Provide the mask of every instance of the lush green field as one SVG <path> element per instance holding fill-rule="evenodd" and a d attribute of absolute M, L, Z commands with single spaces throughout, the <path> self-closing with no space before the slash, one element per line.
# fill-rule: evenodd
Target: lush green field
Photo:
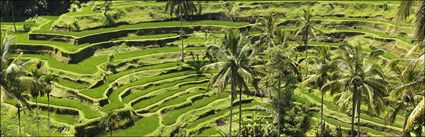
<path fill-rule="evenodd" d="M 361 41 L 361 52 L 370 53 L 376 48 L 383 49 L 382 64 L 388 65 L 390 61 L 403 59 L 409 50 L 415 45 L 413 17 L 408 15 L 406 23 L 398 24 L 392 21 L 397 9 L 399 1 L 360 1 L 356 2 L 346 1 L 245 1 L 227 2 L 219 1 L 201 2 L 203 12 L 200 19 L 187 20 L 180 22 L 163 11 L 166 2 L 134 1 L 113 1 L 109 14 L 116 16 L 116 25 L 106 26 L 102 12 L 96 9 L 101 2 L 90 2 L 75 12 L 68 12 L 58 16 L 41 16 L 34 22 L 31 32 L 12 32 L 13 22 L 2 22 L 1 35 L 3 39 L 6 31 L 16 37 L 11 52 L 13 58 L 19 57 L 19 52 L 24 52 L 21 58 L 44 62 L 41 69 L 58 77 L 54 83 L 49 102 L 46 96 L 37 97 L 37 106 L 29 91 L 22 91 L 25 96 L 39 113 L 42 124 L 41 135 L 47 135 L 47 111 L 51 111 L 52 126 L 55 130 L 51 134 L 57 136 L 71 136 L 82 130 L 90 131 L 103 118 L 110 112 L 123 112 L 129 109 L 134 118 L 134 124 L 122 119 L 112 131 L 112 136 L 168 136 L 182 134 L 192 136 L 227 135 L 229 122 L 233 122 L 234 132 L 239 128 L 238 122 L 240 113 L 247 119 L 255 113 L 273 123 L 273 113 L 259 109 L 259 105 L 272 110 L 270 95 L 263 97 L 248 95 L 242 95 L 242 112 L 239 112 L 239 94 L 233 104 L 233 121 L 229 121 L 231 97 L 229 93 L 217 93 L 217 88 L 208 86 L 211 75 L 218 71 L 201 72 L 198 62 L 211 63 L 205 52 L 206 47 L 212 44 L 220 44 L 226 28 L 239 29 L 255 40 L 261 36 L 260 29 L 256 28 L 261 17 L 274 12 L 277 19 L 277 26 L 286 32 L 289 48 L 300 48 L 304 44 L 301 38 L 294 35 L 299 28 L 299 22 L 303 5 L 310 5 L 314 12 L 312 20 L 318 26 L 316 38 L 310 38 L 308 45 L 313 47 L 306 52 L 297 50 L 295 60 L 301 60 L 307 55 L 311 59 L 317 56 L 312 49 L 324 46 L 332 46 L 332 53 L 337 53 L 336 49 L 344 42 L 351 43 Z M 362 103 L 361 108 L 361 130 L 372 136 L 399 136 L 403 131 L 403 113 L 396 116 L 394 124 L 389 124 L 385 115 L 393 109 L 388 106 L 384 106 L 384 111 L 377 115 L 369 112 L 367 103 Z M 320 94 L 316 86 L 297 85 L 293 96 L 295 104 L 303 104 L 307 106 L 311 123 L 310 127 L 317 126 L 320 116 Z M 340 107 L 335 103 L 333 95 L 325 94 L 324 99 L 324 120 L 334 131 L 339 125 L 347 134 L 351 126 L 351 111 L 341 111 Z M 12 121 L 17 119 L 16 115 L 15 100 L 7 98 L 4 102 L 9 106 L 2 108 L 1 114 L 8 119 L 0 121 L 9 130 L 6 135 L 17 136 L 16 130 L 17 124 Z M 178 30 L 182 27 L 200 29 L 184 36 L 185 63 L 181 62 L 181 41 L 178 32 L 158 31 L 171 28 Z M 64 36 L 76 39 L 93 38 L 94 43 L 75 44 L 61 41 Z M 89 55 L 74 63 L 65 63 L 69 58 L 65 54 Z M 22 123 L 34 121 L 33 110 L 25 110 Z M 34 135 L 35 123 L 23 126 L 24 135 Z M 59 29 L 68 26 L 77 21 L 81 31 L 68 31 Z M 30 35 L 44 35 L 55 35 L 55 38 L 44 40 L 30 39 Z M 314 63 L 300 63 L 301 73 L 305 75 L 305 69 Z M 114 37 L 107 41 L 98 41 L 94 36 L 107 36 Z M 130 45 L 141 41 L 156 41 L 151 44 Z M 310 128 L 304 134 L 313 136 L 316 129 Z M 25 22 L 16 22 L 18 30 L 22 30 Z M 143 29 L 151 29 L 148 34 L 138 32 Z M 233 5 L 233 9 L 226 9 L 226 3 Z M 234 16 L 236 21 L 229 21 L 229 16 Z M 127 29 L 136 32 L 127 34 Z M 165 44 L 156 42 L 168 40 Z M 128 118 L 127 114 L 118 114 Z M 25 49 L 14 49 L 19 46 Z M 97 46 L 111 44 L 113 46 Z M 230 86 L 223 90 L 229 91 Z M 223 121 L 222 125 L 216 122 Z"/>

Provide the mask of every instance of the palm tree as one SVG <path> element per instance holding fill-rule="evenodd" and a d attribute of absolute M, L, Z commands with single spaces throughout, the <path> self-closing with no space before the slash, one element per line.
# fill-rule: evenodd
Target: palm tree
<path fill-rule="evenodd" d="M 44 96 L 44 88 L 41 82 L 41 79 L 40 79 L 43 75 L 43 74 L 40 70 L 36 69 L 34 69 L 33 71 L 32 69 L 30 76 L 22 77 L 21 78 L 22 83 L 26 85 L 25 87 L 27 87 L 30 92 L 30 95 L 35 98 L 36 107 L 38 106 L 38 102 L 37 98 L 40 96 Z M 39 125 L 40 127 L 39 119 L 38 110 L 36 110 L 36 114 L 37 132 L 37 136 L 39 136 Z"/>
<path fill-rule="evenodd" d="M 358 127 L 358 135 L 360 135 L 360 107 L 362 99 L 368 102 L 368 108 L 378 114 L 383 110 L 384 102 L 383 98 L 386 94 L 386 85 L 387 83 L 384 79 L 384 75 L 382 70 L 379 65 L 375 64 L 371 64 L 366 61 L 376 61 L 378 56 L 383 53 L 382 50 L 375 50 L 368 56 L 362 51 L 359 43 L 355 46 L 347 45 L 341 46 L 342 52 L 343 55 L 339 56 L 335 59 L 333 63 L 338 66 L 338 71 L 335 72 L 336 79 L 327 82 L 321 89 L 323 91 L 331 91 L 331 94 L 338 92 L 335 97 L 336 103 L 340 105 L 340 110 L 345 110 L 350 103 L 349 99 L 352 99 L 351 132 L 352 136 L 354 136 L 354 126 L 355 112 L 357 109 Z"/>
<path fill-rule="evenodd" d="M 257 60 L 255 52 L 251 47 L 249 41 L 245 35 L 241 34 L 236 30 L 231 29 L 226 31 L 225 35 L 222 41 L 219 45 L 211 45 L 207 47 L 207 53 L 213 56 L 217 60 L 215 63 L 209 64 L 201 68 L 201 70 L 206 71 L 210 69 L 220 69 L 220 71 L 210 78 L 209 87 L 213 87 L 218 86 L 218 91 L 223 92 L 229 83 L 231 86 L 231 94 L 230 113 L 230 117 L 229 136 L 232 136 L 232 111 L 234 98 L 237 93 L 237 87 L 241 91 L 239 96 L 241 101 L 242 91 L 242 87 L 245 91 L 249 91 L 247 84 L 253 81 L 256 69 L 262 67 L 259 65 L 254 65 Z M 239 131 L 241 128 L 241 119 L 242 121 L 241 112 L 241 107 L 240 105 L 239 120 Z"/>
<path fill-rule="evenodd" d="M 106 130 L 104 131 L 109 131 L 111 137 L 112 137 L 112 132 L 114 128 L 117 128 L 119 120 L 117 113 L 118 112 L 108 112 L 106 116 L 101 119 L 99 123 L 99 127 L 103 127 L 101 128 Z"/>
<path fill-rule="evenodd" d="M 272 105 L 275 110 L 277 114 L 278 130 L 278 136 L 280 136 L 282 130 L 283 122 L 282 124 L 283 119 L 283 115 L 285 111 L 290 109 L 284 109 L 287 107 L 292 108 L 292 95 L 295 88 L 295 84 L 297 83 L 301 76 L 298 68 L 298 63 L 289 56 L 294 53 L 292 48 L 288 48 L 286 44 L 283 45 L 279 45 L 274 47 L 271 47 L 266 50 L 266 54 L 270 57 L 267 61 L 266 65 L 267 71 L 267 76 L 263 79 L 267 90 L 269 90 L 270 96 L 272 100 Z M 277 97 L 275 97 L 270 93 L 277 93 Z M 285 87 L 283 91 L 282 89 L 282 87 Z M 285 94 L 281 93 L 284 92 Z"/>
<path fill-rule="evenodd" d="M 300 27 L 297 31 L 295 35 L 296 36 L 302 34 L 302 39 L 304 43 L 305 49 L 304 48 L 305 54 L 305 58 L 307 58 L 308 42 L 309 38 L 307 37 L 311 36 L 315 38 L 317 38 L 316 31 L 320 32 L 320 30 L 313 24 L 312 19 L 312 10 L 309 6 L 308 8 L 303 9 L 303 16 L 300 17 Z M 306 77 L 308 73 L 308 67 L 306 67 Z"/>
<path fill-rule="evenodd" d="M 257 29 L 260 30 L 259 39 L 259 43 L 260 41 L 261 45 L 265 45 L 267 47 L 273 47 L 279 45 L 284 45 L 286 40 L 286 36 L 282 29 L 281 30 L 278 26 L 278 22 L 273 16 L 273 14 L 271 14 L 261 18 L 261 19 L 257 21 L 256 26 Z"/>
<path fill-rule="evenodd" d="M 44 91 L 47 95 L 48 103 L 48 109 L 50 109 L 50 93 L 52 89 L 53 82 L 58 80 L 56 76 L 51 74 L 52 73 L 49 73 L 44 75 L 41 78 L 41 82 L 43 86 L 42 86 Z M 50 137 L 51 128 L 50 127 L 50 111 L 48 111 L 48 133 Z"/>
<path fill-rule="evenodd" d="M 177 15 L 180 20 L 180 26 L 181 30 L 180 35 L 182 41 L 181 50 L 182 50 L 181 52 L 182 62 L 184 62 L 184 49 L 183 30 L 183 18 L 188 18 L 189 15 L 192 15 L 199 11 L 197 9 L 197 8 L 193 2 L 192 0 L 168 0 L 165 8 L 166 12 L 169 12 L 170 16 Z"/>
<path fill-rule="evenodd" d="M 406 19 L 411 13 L 411 9 L 416 2 L 418 4 L 418 8 L 416 12 L 416 17 L 415 21 L 416 31 L 417 45 L 410 50 L 408 54 L 409 55 L 416 49 L 425 49 L 425 1 L 407 0 L 403 0 L 405 1 L 401 1 L 398 12 L 397 11 L 396 19 L 397 23 L 401 24 L 400 23 L 406 20 Z M 420 53 L 423 54 L 425 53 Z"/>
<path fill-rule="evenodd" d="M 20 111 L 22 106 L 24 106 L 28 108 L 28 109 L 32 109 L 31 108 L 29 104 L 25 98 L 23 97 L 22 93 L 25 89 L 20 79 L 23 76 L 25 76 L 24 69 L 24 67 L 31 63 L 33 61 L 32 60 L 21 62 L 20 57 L 23 55 L 21 54 L 17 57 L 11 61 L 10 62 L 10 58 L 8 54 L 10 44 L 11 45 L 13 45 L 14 37 L 7 34 L 6 34 L 1 47 L 0 52 L 0 62 L 1 60 L 0 69 L 0 81 L 1 79 L 0 86 L 1 89 L 0 94 L 0 106 L 3 101 L 4 96 L 10 97 L 17 100 L 18 102 L 18 121 L 20 124 Z M 19 128 L 20 130 L 20 126 L 19 124 Z"/>
<path fill-rule="evenodd" d="M 5 0 L 7 1 L 2 1 L 1 4 L 5 7 L 2 7 L 2 10 L 5 10 L 6 13 L 9 13 L 9 11 L 12 15 L 12 20 L 15 33 L 17 30 L 15 21 L 15 17 L 14 8 L 15 8 L 13 2 L 13 0 Z"/>
<path fill-rule="evenodd" d="M 324 126 L 323 119 L 323 106 L 324 96 L 326 91 L 323 91 L 322 88 L 325 84 L 326 83 L 331 80 L 331 74 L 336 68 L 335 64 L 331 63 L 331 58 L 330 47 L 328 46 L 321 46 L 315 48 L 317 54 L 314 62 L 316 62 L 315 69 L 313 70 L 315 74 L 310 75 L 304 82 L 303 80 L 303 84 L 310 83 L 314 83 L 317 87 L 318 85 L 321 95 L 321 108 L 320 106 L 321 112 L 320 122 L 321 128 L 321 134 L 319 135 L 323 135 Z"/>

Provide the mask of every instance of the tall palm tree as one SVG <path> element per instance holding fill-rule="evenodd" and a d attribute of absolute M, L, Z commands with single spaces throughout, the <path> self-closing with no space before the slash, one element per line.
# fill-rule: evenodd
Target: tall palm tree
<path fill-rule="evenodd" d="M 5 0 L 7 1 L 2 1 L 1 4 L 3 5 L 2 10 L 6 10 L 3 12 L 10 13 L 11 13 L 12 19 L 14 29 L 15 33 L 17 30 L 15 21 L 15 17 L 14 8 L 15 8 L 13 2 L 13 0 Z"/>
<path fill-rule="evenodd" d="M 192 15 L 198 12 L 196 5 L 194 4 L 192 0 L 168 0 L 166 4 L 165 11 L 168 12 L 169 12 L 170 16 L 177 15 L 177 16 L 180 20 L 180 26 L 181 30 L 180 35 L 182 41 L 181 50 L 181 54 L 182 62 L 184 62 L 184 49 L 183 30 L 183 18 L 188 18 L 188 16 Z"/>
<path fill-rule="evenodd" d="M 50 108 L 50 93 L 52 89 L 53 82 L 58 80 L 56 76 L 51 74 L 52 73 L 46 73 L 48 74 L 44 74 L 41 78 L 41 83 L 44 91 L 47 95 L 48 103 L 48 108 Z M 48 135 L 50 136 L 51 129 L 50 122 L 50 111 L 48 111 Z"/>
<path fill-rule="evenodd" d="M 221 92 L 225 90 L 229 83 L 231 87 L 230 117 L 229 136 L 232 136 L 232 111 L 234 98 L 237 93 L 237 87 L 241 91 L 239 96 L 241 101 L 242 91 L 242 87 L 245 91 L 249 91 L 247 84 L 254 80 L 256 68 L 260 68 L 260 65 L 254 65 L 257 59 L 255 56 L 255 51 L 251 47 L 249 41 L 245 35 L 241 34 L 236 30 L 231 29 L 226 31 L 225 35 L 222 41 L 219 45 L 211 45 L 207 47 L 207 53 L 213 56 L 217 61 L 211 64 L 209 64 L 201 68 L 201 70 L 206 71 L 210 69 L 219 69 L 221 70 L 211 78 L 209 83 L 209 87 L 213 87 L 217 86 L 219 91 Z M 242 121 L 241 112 L 241 108 L 240 106 L 239 119 L 239 131 L 241 128 L 241 119 Z"/>
<path fill-rule="evenodd" d="M 309 38 L 307 37 L 311 36 L 315 38 L 317 37 L 317 35 L 316 31 L 319 32 L 321 32 L 320 31 L 317 26 L 314 25 L 312 21 L 313 14 L 312 16 L 312 14 L 313 10 L 309 7 L 304 9 L 303 10 L 303 14 L 304 15 L 300 16 L 299 23 L 300 23 L 300 27 L 297 31 L 295 35 L 297 36 L 301 34 L 302 34 L 302 38 L 305 48 L 305 55 L 307 59 L 308 42 Z"/>
<path fill-rule="evenodd" d="M 30 76 L 24 76 L 20 78 L 21 82 L 26 85 L 28 91 L 30 91 L 30 95 L 35 98 L 36 108 L 38 105 L 38 99 L 36 99 L 40 96 L 44 96 L 44 88 L 41 82 L 41 79 L 40 79 L 43 75 L 43 74 L 40 70 L 36 69 L 35 69 L 31 71 Z M 39 130 L 40 126 L 39 119 L 38 110 L 36 110 L 36 114 L 37 132 L 37 136 L 39 136 Z"/>
<path fill-rule="evenodd" d="M 382 50 L 375 50 L 368 56 L 362 51 L 359 42 L 355 46 L 347 45 L 341 46 L 342 55 L 337 57 L 336 58 L 333 63 L 338 66 L 338 71 L 335 72 L 336 78 L 333 80 L 329 81 L 322 87 L 321 91 L 331 91 L 331 94 L 338 92 L 335 97 L 336 102 L 340 107 L 341 110 L 345 110 L 350 103 L 350 99 L 352 100 L 351 131 L 352 136 L 354 136 L 354 126 L 355 112 L 357 109 L 358 126 L 358 135 L 360 135 L 360 109 L 361 101 L 363 100 L 368 102 L 368 108 L 372 111 L 379 115 L 379 113 L 383 110 L 384 102 L 383 98 L 386 94 L 386 85 L 387 83 L 384 79 L 384 74 L 382 70 L 378 64 L 373 63 L 369 63 L 366 61 L 377 61 L 378 56 L 383 53 Z"/>
<path fill-rule="evenodd" d="M 410 50 L 408 54 L 409 55 L 416 49 L 425 49 L 425 1 L 417 0 L 419 1 L 413 0 L 405 0 L 401 1 L 396 17 L 397 24 L 398 23 L 400 23 L 406 20 L 406 19 L 411 13 L 411 9 L 416 3 L 418 6 L 416 13 L 416 17 L 415 21 L 417 45 Z M 420 54 L 425 54 L 423 53 L 422 53 Z"/>
<path fill-rule="evenodd" d="M 119 120 L 118 114 L 117 113 L 112 111 L 112 112 L 107 113 L 107 115 L 101 119 L 99 123 L 99 127 L 103 127 L 101 128 L 106 130 L 104 131 L 109 131 L 110 135 L 110 137 L 112 137 L 112 133 L 113 129 L 117 128 Z"/>
<path fill-rule="evenodd" d="M 260 32 L 259 37 L 259 42 L 264 46 L 262 49 L 269 47 L 273 47 L 278 45 L 281 46 L 285 44 L 286 44 L 286 36 L 282 29 L 278 27 L 278 22 L 273 15 L 274 14 L 270 14 L 266 16 L 265 16 L 258 20 L 256 24 L 257 24 L 256 27 Z"/>
<path fill-rule="evenodd" d="M 323 119 L 323 106 L 324 96 L 326 91 L 323 91 L 322 88 L 327 82 L 331 80 L 332 74 L 331 74 L 336 68 L 335 64 L 332 63 L 331 55 L 329 46 L 321 46 L 315 48 L 316 54 L 316 58 L 314 58 L 315 65 L 313 69 L 314 74 L 310 75 L 307 79 L 303 81 L 303 84 L 310 83 L 314 83 L 317 87 L 318 85 L 321 95 L 321 108 L 320 106 L 321 112 L 320 120 L 321 130 L 321 135 L 323 135 L 324 126 Z"/>
<path fill-rule="evenodd" d="M 26 99 L 26 98 L 23 97 L 22 93 L 25 89 L 20 79 L 23 76 L 25 76 L 24 69 L 24 67 L 31 63 L 33 61 L 29 61 L 21 62 L 23 61 L 19 58 L 23 55 L 21 54 L 15 58 L 11 61 L 8 53 L 10 44 L 11 45 L 13 45 L 14 37 L 7 34 L 6 34 L 1 47 L 0 50 L 0 62 L 1 60 L 0 67 L 0 90 L 1 88 L 0 95 L 0 100 L 1 98 L 0 105 L 4 102 L 3 101 L 4 97 L 10 97 L 17 100 L 19 108 L 18 111 L 18 120 L 20 120 L 20 111 L 23 105 L 29 109 L 31 109 L 30 105 L 29 104 Z M 20 125 L 19 128 L 20 130 Z"/>
<path fill-rule="evenodd" d="M 312 21 L 313 14 L 312 16 L 312 14 L 313 10 L 309 7 L 308 7 L 304 9 L 303 10 L 303 14 L 304 15 L 300 16 L 299 22 L 300 20 L 300 27 L 297 31 L 295 35 L 296 36 L 302 34 L 302 39 L 304 44 L 305 50 L 304 48 L 305 54 L 305 60 L 307 57 L 308 44 L 309 36 L 316 38 L 317 38 L 316 30 L 317 32 L 321 32 L 320 31 L 317 26 L 314 25 Z M 308 73 L 308 67 L 306 67 L 306 77 Z"/>
<path fill-rule="evenodd" d="M 406 109 L 406 113 L 405 118 L 403 124 L 403 129 L 405 129 L 406 122 L 408 117 L 410 113 L 413 109 L 418 101 L 419 100 L 415 100 L 420 96 L 422 91 L 424 87 L 419 83 L 424 79 L 423 70 L 423 66 L 421 69 L 421 65 L 417 65 L 411 63 L 404 68 L 399 67 L 406 65 L 401 63 L 400 64 L 401 60 L 394 60 L 389 66 L 391 78 L 392 85 L 397 85 L 391 90 L 389 100 L 393 106 L 393 111 L 390 111 L 386 116 L 391 124 L 394 122 L 395 118 L 401 109 Z"/>

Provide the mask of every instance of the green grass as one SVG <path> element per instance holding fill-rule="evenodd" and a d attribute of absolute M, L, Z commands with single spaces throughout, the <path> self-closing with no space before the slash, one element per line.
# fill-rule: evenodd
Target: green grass
<path fill-rule="evenodd" d="M 187 75 L 195 73 L 192 71 L 182 71 L 180 72 L 173 73 L 160 75 L 159 76 L 149 77 L 132 82 L 120 87 L 112 92 L 112 93 L 109 97 L 109 99 L 110 103 L 101 108 L 101 110 L 107 112 L 112 110 L 117 109 L 124 107 L 124 103 L 119 101 L 119 94 L 129 87 L 146 84 L 150 82 L 153 82 L 174 77 Z"/>
<path fill-rule="evenodd" d="M 160 94 L 148 99 L 144 100 L 133 105 L 134 110 L 135 109 L 139 109 L 144 108 L 162 100 L 179 92 L 181 92 L 189 88 L 194 87 L 202 86 L 205 87 L 207 86 L 206 82 L 205 84 L 190 84 L 182 86 L 177 89 L 170 90 L 165 92 L 165 93 Z"/>
<path fill-rule="evenodd" d="M 85 89 L 89 87 L 89 85 L 81 83 L 80 83 L 66 79 L 59 78 L 57 82 L 59 85 L 63 85 L 63 86 L 75 89 L 82 90 L 80 89 Z"/>
<path fill-rule="evenodd" d="M 84 113 L 85 118 L 90 119 L 96 118 L 102 116 L 97 110 L 95 110 L 88 105 L 81 102 L 77 100 L 73 100 L 69 99 L 61 98 L 50 97 L 50 104 L 53 105 L 66 107 L 73 108 L 82 111 L 83 115 Z M 38 99 L 39 103 L 47 104 L 47 97 L 45 96 L 43 97 L 39 97 Z"/>
<path fill-rule="evenodd" d="M 221 135 L 221 134 L 218 130 L 213 127 L 209 127 L 211 128 L 208 128 L 204 130 L 197 135 L 195 136 L 208 136 L 217 135 Z"/>
<path fill-rule="evenodd" d="M 163 124 L 165 125 L 169 125 L 174 124 L 177 120 L 179 116 L 192 110 L 203 107 L 212 102 L 216 100 L 228 97 L 228 94 L 217 94 L 219 95 L 214 95 L 210 97 L 205 97 L 192 103 L 192 105 L 182 108 L 175 110 L 170 111 L 164 114 L 163 117 Z"/>
<path fill-rule="evenodd" d="M 230 108 L 226 108 L 226 109 L 215 111 L 217 112 L 213 114 L 196 120 L 189 123 L 187 123 L 189 124 L 185 127 L 189 129 L 193 128 L 198 125 L 207 121 L 214 119 L 220 118 L 224 116 L 228 116 L 230 112 Z M 242 109 L 245 109 L 261 104 L 257 102 L 251 102 L 253 103 L 243 104 L 242 105 Z M 234 106 L 232 110 L 233 110 L 233 115 L 237 114 L 235 113 L 239 114 L 239 105 L 235 106 Z M 245 111 L 241 112 L 244 113 L 244 112 Z"/>
<path fill-rule="evenodd" d="M 187 99 L 191 97 L 200 95 L 206 92 L 203 90 L 197 90 L 180 96 L 172 99 L 160 104 L 160 105 L 150 108 L 149 111 L 150 113 L 157 112 L 159 109 L 174 105 L 182 103 L 186 101 L 187 101 Z"/>
<path fill-rule="evenodd" d="M 55 113 L 51 113 L 51 117 L 55 120 L 59 122 L 61 122 L 73 125 L 74 124 L 78 123 L 78 119 L 77 121 L 74 115 L 61 114 Z"/>
<path fill-rule="evenodd" d="M 133 73 L 150 70 L 161 69 L 173 67 L 179 65 L 176 63 L 161 63 L 163 64 L 158 64 L 145 66 L 133 69 L 120 72 L 115 74 L 108 75 L 107 74 L 105 83 L 98 87 L 81 91 L 81 93 L 93 98 L 102 98 L 105 91 L 109 86 L 109 84 L 124 76 L 129 75 Z"/>
<path fill-rule="evenodd" d="M 195 78 L 198 76 L 188 76 L 190 77 L 185 77 L 181 79 L 168 82 L 161 83 L 153 86 L 149 87 L 146 89 L 140 91 L 136 91 L 131 94 L 130 95 L 123 98 L 123 102 L 127 103 L 138 97 L 142 96 L 148 93 L 150 93 L 157 90 L 170 88 L 176 85 L 181 83 L 190 82 L 197 79 L 202 79 L 200 78 Z M 191 74 L 196 74 L 194 73 L 193 73 Z"/>
<path fill-rule="evenodd" d="M 113 136 L 127 136 L 142 135 L 146 135 L 154 131 L 159 125 L 159 119 L 158 115 L 154 115 L 149 117 L 144 117 L 134 123 L 136 124 L 124 130 L 121 130 L 113 133 Z"/>
<path fill-rule="evenodd" d="M 40 59 L 48 62 L 48 66 L 54 68 L 71 72 L 75 73 L 84 74 L 93 74 L 97 72 L 98 70 L 97 65 L 107 62 L 108 56 L 99 56 L 91 57 L 77 64 L 68 64 L 60 62 L 54 58 L 48 55 L 25 54 L 24 54 L 23 57 Z"/>

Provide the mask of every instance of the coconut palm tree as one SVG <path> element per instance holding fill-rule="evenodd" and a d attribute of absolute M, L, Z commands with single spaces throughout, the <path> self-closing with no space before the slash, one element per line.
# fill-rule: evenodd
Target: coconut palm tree
<path fill-rule="evenodd" d="M 50 93 L 52 89 L 53 82 L 58 80 L 56 76 L 51 74 L 52 73 L 46 73 L 48 74 L 44 74 L 41 78 L 41 81 L 42 87 L 47 96 L 48 109 L 50 109 Z M 50 126 L 50 111 L 48 111 L 48 135 L 50 136 L 51 129 Z"/>
<path fill-rule="evenodd" d="M 217 61 L 211 64 L 209 64 L 201 68 L 201 70 L 206 71 L 210 69 L 220 69 L 220 71 L 210 78 L 209 87 L 218 87 L 218 91 L 223 92 L 226 88 L 229 83 L 231 87 L 230 119 L 229 135 L 232 136 L 232 111 L 234 98 L 237 93 L 237 88 L 239 88 L 239 96 L 241 101 L 242 91 L 242 87 L 245 91 L 249 91 L 247 84 L 253 81 L 256 69 L 262 67 L 259 65 L 254 65 L 257 60 L 255 52 L 251 47 L 249 41 L 245 35 L 241 34 L 236 30 L 231 29 L 226 31 L 225 35 L 222 41 L 219 45 L 211 45 L 207 47 L 207 53 L 213 56 Z M 242 121 L 241 112 L 241 108 L 240 106 L 239 119 L 239 127 L 240 125 L 239 131 L 241 128 L 241 119 Z"/>
<path fill-rule="evenodd" d="M 20 77 L 25 76 L 24 67 L 34 61 L 31 60 L 23 62 L 20 60 L 21 54 L 15 58 L 11 61 L 8 53 L 10 45 L 13 45 L 14 37 L 7 34 L 6 34 L 1 47 L 0 52 L 0 59 L 1 63 L 0 68 L 0 81 L 1 79 L 0 86 L 1 89 L 0 94 L 0 100 L 1 98 L 0 105 L 4 101 L 4 97 L 10 97 L 17 100 L 19 108 L 18 116 L 19 120 L 18 122 L 20 123 L 20 111 L 23 106 L 27 107 L 28 109 L 32 109 L 31 108 L 29 104 L 22 94 L 25 89 L 24 85 L 23 87 Z"/>
<path fill-rule="evenodd" d="M 313 70 L 314 74 L 310 75 L 307 79 L 303 81 L 303 84 L 309 83 L 313 83 L 319 88 L 321 95 L 321 108 L 320 106 L 321 111 L 320 122 L 321 128 L 321 135 L 323 135 L 324 126 L 323 119 L 323 106 L 324 96 L 326 91 L 323 91 L 322 88 L 327 82 L 331 80 L 331 74 L 336 68 L 335 64 L 332 63 L 331 55 L 329 46 L 321 46 L 315 48 L 316 54 L 316 58 L 314 58 L 315 66 L 314 64 Z"/>
<path fill-rule="evenodd" d="M 278 26 L 278 22 L 273 15 L 274 14 L 269 14 L 269 15 L 262 17 L 259 21 L 258 19 L 256 27 L 259 31 L 260 30 L 259 38 L 259 42 L 266 47 L 264 47 L 262 48 L 273 47 L 279 45 L 284 45 L 286 41 L 286 36 L 282 29 L 281 30 Z"/>
<path fill-rule="evenodd" d="M 305 55 L 307 59 L 308 42 L 309 38 L 307 37 L 311 36 L 315 38 L 317 37 L 317 35 L 316 31 L 319 32 L 321 32 L 320 31 L 317 26 L 314 25 L 312 21 L 313 14 L 312 16 L 312 14 L 313 10 L 310 7 L 303 9 L 303 14 L 304 15 L 300 16 L 299 22 L 300 20 L 300 27 L 297 31 L 295 35 L 296 36 L 302 34 L 302 38 L 305 48 Z"/>
<path fill-rule="evenodd" d="M 21 78 L 22 83 L 25 84 L 28 89 L 26 90 L 30 91 L 30 95 L 35 98 L 35 102 L 37 108 L 38 105 L 38 99 L 36 99 L 40 96 L 44 96 L 45 91 L 40 79 L 43 75 L 43 74 L 40 70 L 36 69 L 35 69 L 31 71 L 30 76 L 22 77 Z M 37 132 L 37 136 L 39 136 L 39 130 L 40 126 L 39 119 L 38 110 L 36 110 L 36 114 Z"/>
<path fill-rule="evenodd" d="M 168 11 L 170 16 L 176 15 L 180 20 L 180 26 L 181 30 L 180 35 L 182 41 L 181 50 L 182 50 L 181 52 L 182 62 L 184 62 L 184 49 L 183 30 L 183 18 L 188 18 L 188 16 L 192 15 L 198 12 L 196 5 L 194 4 L 192 0 L 168 0 L 166 4 L 165 10 L 167 13 Z"/>
<path fill-rule="evenodd" d="M 411 14 L 411 9 L 416 3 L 418 6 L 416 13 L 416 17 L 415 21 L 417 45 L 412 48 L 409 52 L 408 55 L 410 55 L 414 50 L 419 49 L 425 49 L 425 1 L 407 0 L 403 0 L 405 1 L 401 1 L 396 17 L 396 20 L 398 24 L 405 21 L 407 17 Z M 420 53 L 423 54 L 425 53 Z"/>
<path fill-rule="evenodd" d="M 119 120 L 119 118 L 117 114 L 117 112 L 108 112 L 106 116 L 101 119 L 99 123 L 99 127 L 103 127 L 101 128 L 106 130 L 104 131 L 109 131 L 111 137 L 112 137 L 112 133 L 113 129 L 117 128 Z"/>
<path fill-rule="evenodd" d="M 386 117 L 388 118 L 390 123 L 393 123 L 397 114 L 399 113 L 401 109 L 405 109 L 405 116 L 403 124 L 403 129 L 405 134 L 409 134 L 413 125 L 416 121 L 409 122 L 409 117 L 417 107 L 418 109 L 422 107 L 420 101 L 423 100 L 423 92 L 425 88 L 423 85 L 425 81 L 424 66 L 423 59 L 419 58 L 420 59 L 414 59 L 410 61 L 407 65 L 401 60 L 395 61 L 389 65 L 392 70 L 392 74 L 394 74 L 392 81 L 392 85 L 396 85 L 390 93 L 389 100 L 393 106 L 393 111 L 389 112 Z M 413 117 L 410 119 L 419 119 Z M 406 66 L 403 68 L 399 66 Z"/>
<path fill-rule="evenodd" d="M 2 10 L 5 10 L 6 13 L 11 13 L 12 19 L 14 29 L 15 33 L 17 30 L 15 21 L 15 17 L 14 8 L 15 8 L 13 2 L 13 0 L 5 0 L 7 1 L 2 1 L 1 4 L 5 7 L 2 7 Z"/>
<path fill-rule="evenodd" d="M 384 79 L 384 74 L 381 67 L 375 63 L 369 63 L 366 61 L 373 61 L 377 62 L 377 57 L 384 52 L 381 50 L 375 50 L 368 55 L 368 56 L 362 51 L 359 42 L 354 46 L 348 45 L 344 45 L 340 47 L 342 51 L 342 55 L 337 57 L 333 62 L 338 68 L 335 75 L 337 78 L 327 82 L 321 89 L 323 91 L 330 91 L 332 95 L 336 93 L 335 99 L 337 104 L 340 105 L 340 110 L 346 110 L 346 109 L 350 103 L 350 99 L 352 100 L 351 123 L 351 133 L 354 137 L 354 126 L 355 112 L 357 109 L 358 126 L 358 135 L 360 135 L 360 106 L 362 100 L 367 101 L 369 110 L 378 114 L 383 110 L 384 102 L 383 98 L 386 94 L 386 85 L 387 83 Z"/>
<path fill-rule="evenodd" d="M 317 26 L 314 25 L 312 21 L 312 16 L 313 18 L 312 12 L 313 12 L 311 8 L 309 7 L 304 9 L 303 10 L 303 14 L 304 15 L 300 16 L 299 22 L 300 20 L 300 27 L 297 31 L 295 35 L 296 36 L 302 34 L 302 38 L 304 45 L 305 49 L 304 50 L 305 54 L 305 58 L 307 58 L 308 43 L 309 37 L 310 36 L 317 38 L 316 30 L 317 32 L 321 32 L 320 31 Z M 308 67 L 306 67 L 306 77 L 308 73 Z"/>

